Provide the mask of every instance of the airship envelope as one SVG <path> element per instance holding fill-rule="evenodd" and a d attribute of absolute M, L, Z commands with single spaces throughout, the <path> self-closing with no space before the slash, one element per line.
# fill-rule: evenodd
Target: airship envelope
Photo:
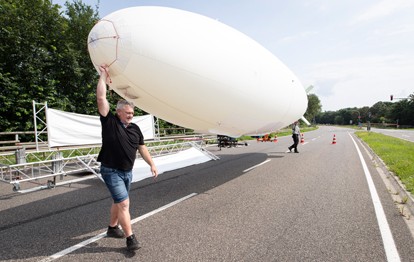
<path fill-rule="evenodd" d="M 237 137 L 246 134 L 262 134 L 277 130 L 302 117 L 307 107 L 307 96 L 303 87 L 297 77 L 274 55 L 255 41 L 244 34 L 216 20 L 191 12 L 165 7 L 142 6 L 119 10 L 107 15 L 94 26 L 88 37 L 88 48 L 92 62 L 98 71 L 101 64 L 108 64 L 111 81 L 109 85 L 111 89 L 143 110 L 169 122 L 198 131 Z"/>

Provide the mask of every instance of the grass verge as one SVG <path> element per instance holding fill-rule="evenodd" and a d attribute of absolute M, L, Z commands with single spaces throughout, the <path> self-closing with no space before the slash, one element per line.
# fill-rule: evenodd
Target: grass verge
<path fill-rule="evenodd" d="M 278 137 L 287 136 L 291 136 L 292 134 L 292 130 L 288 128 L 286 129 L 282 129 L 276 132 L 273 132 L 268 135 L 271 137 L 275 137 L 276 134 Z M 311 126 L 309 127 L 301 127 L 300 129 L 301 133 L 303 133 L 311 131 L 318 129 L 318 127 L 316 126 Z M 250 136 L 242 136 L 237 139 L 240 141 L 252 140 L 253 138 Z"/>
<path fill-rule="evenodd" d="M 382 134 L 372 132 L 358 131 L 354 133 L 368 144 L 368 145 L 385 163 L 390 171 L 397 175 L 410 193 L 414 195 L 414 143 Z"/>

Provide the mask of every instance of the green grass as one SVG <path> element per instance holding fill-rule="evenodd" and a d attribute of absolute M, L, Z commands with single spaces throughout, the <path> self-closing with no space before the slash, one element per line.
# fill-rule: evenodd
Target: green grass
<path fill-rule="evenodd" d="M 275 137 L 276 134 L 278 137 L 287 136 L 291 136 L 292 134 L 292 130 L 290 129 L 282 129 L 278 131 L 270 133 L 270 137 Z M 301 127 L 300 129 L 302 134 L 303 133 L 311 131 L 318 129 L 318 127 L 316 126 L 313 126 L 309 127 Z M 250 136 L 242 136 L 237 139 L 240 141 L 252 140 L 253 138 Z"/>
<path fill-rule="evenodd" d="M 277 135 L 278 137 L 287 136 L 291 136 L 292 134 L 292 130 L 290 129 L 281 129 L 283 130 L 279 130 L 277 133 L 273 133 L 271 134 L 272 136 Z M 309 127 L 301 127 L 300 129 L 301 133 L 303 133 L 311 131 L 318 129 L 318 127 L 316 126 L 311 126 Z"/>
<path fill-rule="evenodd" d="M 354 133 L 370 146 L 369 147 L 382 159 L 389 169 L 391 171 L 398 176 L 408 191 L 414 194 L 414 143 L 400 139 L 377 133 L 362 131 L 358 131 Z"/>

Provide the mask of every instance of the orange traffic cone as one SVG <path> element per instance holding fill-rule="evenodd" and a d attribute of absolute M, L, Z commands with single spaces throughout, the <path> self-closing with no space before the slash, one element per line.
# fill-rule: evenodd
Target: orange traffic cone
<path fill-rule="evenodd" d="M 333 138 L 332 144 L 336 144 L 336 137 L 334 133 Z"/>
<path fill-rule="evenodd" d="M 278 143 L 277 136 L 276 134 L 275 137 L 273 141 L 274 142 L 276 143 L 277 141 Z"/>
<path fill-rule="evenodd" d="M 304 134 L 302 132 L 301 137 L 301 142 L 303 145 L 304 141 Z"/>

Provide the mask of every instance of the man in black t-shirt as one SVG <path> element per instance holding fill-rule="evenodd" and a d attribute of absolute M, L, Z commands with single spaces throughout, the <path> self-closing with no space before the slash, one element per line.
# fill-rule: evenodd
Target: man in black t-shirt
<path fill-rule="evenodd" d="M 110 112 L 109 108 L 109 104 L 106 97 L 106 81 L 108 77 L 108 68 L 105 64 L 100 67 L 101 74 L 98 82 L 96 91 L 98 108 L 102 127 L 102 147 L 97 159 L 101 164 L 100 172 L 105 183 L 112 196 L 113 200 L 110 213 L 110 222 L 107 233 L 108 237 L 122 238 L 126 237 L 127 250 L 137 250 L 140 246 L 135 236 L 132 232 L 129 208 L 129 191 L 132 178 L 132 170 L 136 155 L 137 149 L 144 160 L 149 164 L 152 174 L 156 178 L 158 174 L 157 169 L 144 143 L 144 138 L 140 129 L 136 124 L 131 123 L 134 111 L 134 105 L 126 100 L 122 100 L 118 102 L 115 115 Z M 122 230 L 119 227 L 121 224 Z"/>

